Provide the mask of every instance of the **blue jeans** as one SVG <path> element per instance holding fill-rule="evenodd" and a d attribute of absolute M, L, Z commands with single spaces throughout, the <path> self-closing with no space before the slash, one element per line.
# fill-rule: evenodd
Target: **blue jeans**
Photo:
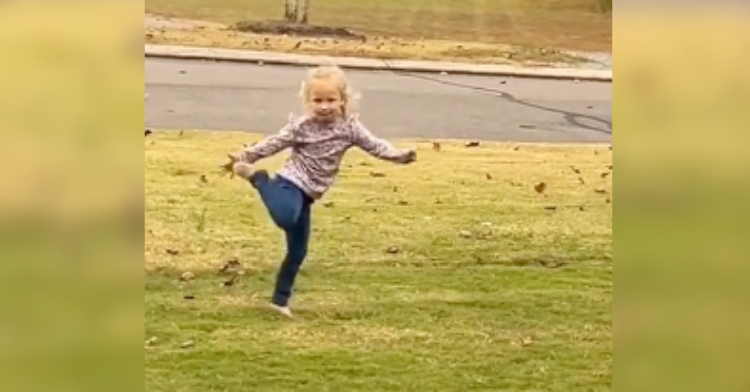
<path fill-rule="evenodd" d="M 290 181 L 278 175 L 271 179 L 266 171 L 258 171 L 247 180 L 256 188 L 270 215 L 275 224 L 285 232 L 286 236 L 287 249 L 286 256 L 277 275 L 277 279 L 272 301 L 275 305 L 287 306 L 291 296 L 297 274 L 307 255 L 311 223 L 311 206 L 314 200 L 306 194 Z"/>

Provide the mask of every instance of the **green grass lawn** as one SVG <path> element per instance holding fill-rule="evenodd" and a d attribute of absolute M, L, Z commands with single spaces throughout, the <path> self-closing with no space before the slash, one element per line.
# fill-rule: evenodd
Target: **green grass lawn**
<path fill-rule="evenodd" d="M 397 145 L 418 148 L 419 162 L 407 167 L 380 162 L 355 149 L 347 157 L 336 188 L 314 207 L 311 253 L 298 280 L 298 290 L 292 304 L 296 319 L 283 319 L 266 308 L 283 247 L 282 236 L 272 225 L 258 197 L 245 182 L 216 175 L 226 153 L 260 137 L 241 133 L 157 132 L 145 140 L 146 247 L 145 331 L 147 340 L 145 354 L 146 391 L 392 391 L 467 391 L 604 391 L 612 388 L 612 196 L 611 153 L 606 146 L 560 146 L 484 144 L 472 150 L 447 140 L 437 152 L 426 142 L 399 141 Z M 220 267 L 234 257 L 245 274 L 221 274 Z M 261 163 L 266 169 L 278 169 L 284 154 Z M 548 185 L 541 195 L 533 188 L 542 181 Z M 222 285 L 232 276 L 238 278 L 233 286 Z"/>

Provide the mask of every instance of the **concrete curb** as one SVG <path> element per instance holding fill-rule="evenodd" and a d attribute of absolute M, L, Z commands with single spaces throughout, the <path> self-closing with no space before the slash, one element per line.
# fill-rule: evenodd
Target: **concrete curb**
<path fill-rule="evenodd" d="M 148 44 L 144 46 L 145 57 L 152 58 L 236 62 L 274 65 L 311 66 L 335 64 L 343 68 L 353 69 L 407 72 L 418 73 L 422 72 L 490 76 L 500 76 L 524 78 L 571 80 L 606 82 L 612 82 L 614 73 L 610 70 L 566 69 L 554 68 L 526 68 L 500 65 L 456 63 L 429 61 L 385 60 L 345 57 L 318 56 L 272 52 L 250 51 L 230 49 L 190 47 Z"/>

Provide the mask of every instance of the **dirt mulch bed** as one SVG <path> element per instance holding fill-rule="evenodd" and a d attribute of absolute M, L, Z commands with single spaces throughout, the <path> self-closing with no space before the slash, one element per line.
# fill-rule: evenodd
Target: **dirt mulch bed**
<path fill-rule="evenodd" d="M 356 33 L 348 29 L 339 27 L 320 26 L 299 24 L 286 22 L 272 22 L 242 21 L 235 24 L 233 28 L 238 31 L 259 34 L 284 35 L 301 37 L 324 38 L 333 38 L 349 40 L 355 40 L 366 41 L 366 36 Z"/>

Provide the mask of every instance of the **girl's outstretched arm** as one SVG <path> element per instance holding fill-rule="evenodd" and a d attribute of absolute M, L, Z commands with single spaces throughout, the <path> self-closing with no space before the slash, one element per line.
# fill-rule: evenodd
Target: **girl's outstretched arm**
<path fill-rule="evenodd" d="M 373 135 L 358 119 L 353 119 L 351 125 L 353 144 L 357 146 L 366 152 L 373 156 L 386 161 L 403 164 L 407 164 L 416 160 L 416 154 L 414 150 L 402 149 L 397 149 L 388 142 Z"/>
<path fill-rule="evenodd" d="M 298 122 L 289 121 L 291 122 L 282 128 L 277 134 L 269 136 L 255 145 L 247 148 L 240 153 L 238 157 L 240 161 L 248 163 L 254 163 L 258 160 L 272 156 L 294 145 L 295 141 L 294 137 Z"/>

